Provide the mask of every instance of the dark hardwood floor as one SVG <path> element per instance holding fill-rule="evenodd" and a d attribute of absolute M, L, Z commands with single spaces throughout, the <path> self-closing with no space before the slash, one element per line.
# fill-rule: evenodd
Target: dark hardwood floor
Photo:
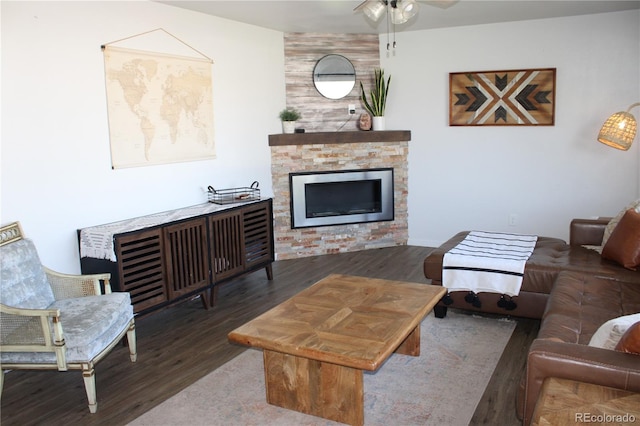
<path fill-rule="evenodd" d="M 269 282 L 264 271 L 258 271 L 222 286 L 216 308 L 204 311 L 200 300 L 191 300 L 162 311 L 137 319 L 138 362 L 130 363 L 127 348 L 119 345 L 96 367 L 98 404 L 98 413 L 89 414 L 82 377 L 79 372 L 15 371 L 6 374 L 1 404 L 1 425 L 124 425 L 188 386 L 242 352 L 246 348 L 228 343 L 226 336 L 230 331 L 302 290 L 330 273 L 338 273 L 426 283 L 422 268 L 422 262 L 431 249 L 423 247 L 402 246 L 398 247 L 280 261 L 273 263 L 274 280 Z M 538 331 L 539 321 L 517 318 L 517 326 L 476 411 L 471 424 L 520 425 L 515 414 L 515 395 L 528 348 Z M 452 383 L 452 387 L 465 385 Z"/>

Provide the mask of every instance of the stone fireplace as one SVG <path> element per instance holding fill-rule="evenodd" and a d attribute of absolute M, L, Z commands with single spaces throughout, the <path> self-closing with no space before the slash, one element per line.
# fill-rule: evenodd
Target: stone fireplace
<path fill-rule="evenodd" d="M 271 148 L 275 245 L 276 258 L 280 260 L 293 258 L 394 246 L 406 244 L 408 239 L 407 206 L 408 179 L 407 172 L 408 141 L 412 138 L 410 131 L 357 131 L 353 132 L 320 132 L 297 134 L 269 135 L 269 143 Z M 355 220 L 350 223 L 326 224 L 322 222 L 293 227 L 291 213 L 290 175 L 295 176 L 332 172 L 350 172 L 359 170 L 392 170 L 392 217 L 377 218 L 373 221 Z M 365 177 L 364 181 L 377 181 L 377 177 L 370 179 Z M 378 184 L 374 182 L 371 187 L 376 189 Z"/>

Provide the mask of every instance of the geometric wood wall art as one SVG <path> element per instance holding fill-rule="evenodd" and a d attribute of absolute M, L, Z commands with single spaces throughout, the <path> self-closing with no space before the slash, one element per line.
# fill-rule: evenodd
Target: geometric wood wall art
<path fill-rule="evenodd" d="M 555 87 L 556 69 L 551 67 L 546 69 L 532 69 L 450 73 L 449 126 L 477 126 L 554 125 L 555 105 Z"/>

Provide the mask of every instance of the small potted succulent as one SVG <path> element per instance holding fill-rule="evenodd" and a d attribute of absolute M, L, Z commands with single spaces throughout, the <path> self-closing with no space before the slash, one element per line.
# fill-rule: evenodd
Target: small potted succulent
<path fill-rule="evenodd" d="M 294 108 L 286 108 L 280 112 L 279 117 L 281 119 L 284 133 L 294 133 L 295 131 L 296 122 L 300 117 L 299 112 Z"/>

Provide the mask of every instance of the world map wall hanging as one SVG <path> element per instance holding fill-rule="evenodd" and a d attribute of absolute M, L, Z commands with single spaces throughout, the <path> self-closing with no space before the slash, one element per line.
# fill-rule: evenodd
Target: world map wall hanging
<path fill-rule="evenodd" d="M 554 125 L 555 105 L 555 85 L 556 69 L 551 67 L 546 69 L 530 69 L 495 71 L 467 72 L 450 73 L 449 126 L 507 126 L 526 125 L 531 126 Z"/>
<path fill-rule="evenodd" d="M 212 60 L 208 57 L 171 34 L 160 28 L 100 46 L 104 54 L 108 120 L 112 165 L 114 169 L 210 159 L 216 158 L 214 141 L 212 85 Z M 113 43 L 130 42 L 135 38 L 138 45 L 117 47 Z"/>

